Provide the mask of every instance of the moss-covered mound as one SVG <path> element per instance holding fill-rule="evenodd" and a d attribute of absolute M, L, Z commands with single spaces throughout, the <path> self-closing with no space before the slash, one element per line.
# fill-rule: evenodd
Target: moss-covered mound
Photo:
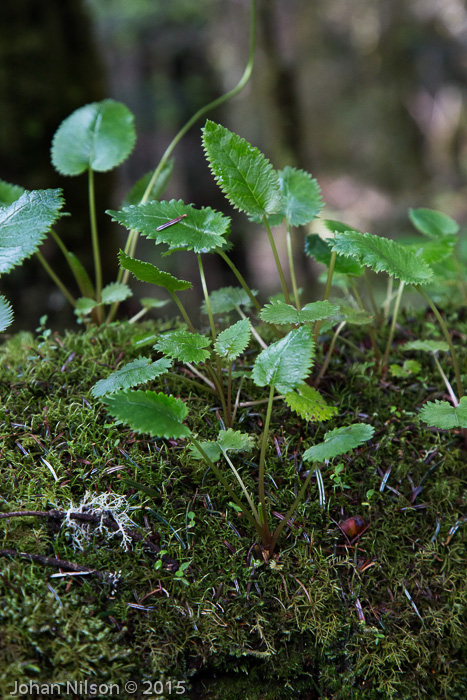
<path fill-rule="evenodd" d="M 254 532 L 202 461 L 193 461 L 185 441 L 146 439 L 113 422 L 90 392 L 95 382 L 142 353 L 132 342 L 134 326 L 123 324 L 100 329 L 35 338 L 26 334 L 13 337 L 2 347 L 1 382 L 0 480 L 1 512 L 13 514 L 0 520 L 0 696 L 9 699 L 21 684 L 30 684 L 28 698 L 60 688 L 63 697 L 176 697 L 255 700 L 283 698 L 377 700 L 467 698 L 466 574 L 466 454 L 461 431 L 437 431 L 418 422 L 418 409 L 427 398 L 443 398 L 443 387 L 430 356 L 417 356 L 421 371 L 395 370 L 382 379 L 373 372 L 372 359 L 358 336 L 345 336 L 319 388 L 330 404 L 338 406 L 338 416 L 325 424 L 305 423 L 282 405 L 273 418 L 267 465 L 270 520 L 278 524 L 294 499 L 306 470 L 299 456 L 331 428 L 365 420 L 376 428 L 373 439 L 360 449 L 321 468 L 326 492 L 326 507 L 320 507 L 315 479 L 293 523 L 283 531 L 274 556 L 268 559 L 256 543 Z M 218 407 L 186 371 L 165 375 L 152 386 L 190 401 L 190 427 L 206 439 L 220 427 Z M 247 404 L 264 397 L 246 380 L 236 418 L 238 428 L 258 437 L 262 429 L 264 404 Z M 256 493 L 257 456 L 253 453 L 236 462 L 250 491 Z M 410 319 L 406 339 L 423 336 L 422 320 Z M 133 681 L 140 687 L 134 694 L 124 684 Z"/>

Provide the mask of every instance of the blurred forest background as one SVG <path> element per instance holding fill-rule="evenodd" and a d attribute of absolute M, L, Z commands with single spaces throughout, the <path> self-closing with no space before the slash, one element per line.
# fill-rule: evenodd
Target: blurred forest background
<path fill-rule="evenodd" d="M 241 94 L 209 116 L 258 146 L 278 169 L 288 164 L 307 169 L 319 180 L 327 206 L 323 216 L 342 220 L 358 229 L 398 237 L 410 231 L 406 212 L 411 205 L 438 208 L 465 224 L 467 220 L 467 10 L 463 0 L 259 0 L 258 50 L 252 79 Z M 50 142 L 59 123 L 79 106 L 108 97 L 123 101 L 135 113 L 138 142 L 130 159 L 115 173 L 97 176 L 97 202 L 99 209 L 117 208 L 133 182 L 155 166 L 172 137 L 197 109 L 234 86 L 246 65 L 249 37 L 249 0 L 107 0 L 1 0 L 0 13 L 0 179 L 30 188 L 63 187 L 70 216 L 57 227 L 70 249 L 91 264 L 86 177 L 64 178 L 54 172 L 49 159 Z M 236 242 L 235 258 L 253 286 L 272 291 L 271 258 L 263 233 L 231 209 L 211 178 L 200 144 L 201 120 L 176 148 L 174 174 L 165 196 L 217 208 L 233 217 L 231 240 Z M 34 258 L 2 279 L 1 290 L 13 302 L 16 320 L 12 330 L 33 329 L 45 312 L 53 329 L 74 325 L 73 314 Z M 106 283 L 115 279 L 117 252 L 125 241 L 125 232 L 104 215 L 100 219 Z M 209 255 L 210 290 L 233 282 L 224 265 Z M 195 281 L 193 259 L 182 255 L 165 258 L 179 276 Z M 50 241 L 42 249 L 50 264 L 66 276 L 60 252 Z M 142 239 L 136 255 L 157 264 L 161 261 L 152 243 Z M 301 284 L 312 289 L 317 273 L 309 261 L 301 260 Z M 140 306 L 131 299 L 125 313 L 134 314 Z M 304 230 L 296 238 L 296 252 L 302 252 Z"/>

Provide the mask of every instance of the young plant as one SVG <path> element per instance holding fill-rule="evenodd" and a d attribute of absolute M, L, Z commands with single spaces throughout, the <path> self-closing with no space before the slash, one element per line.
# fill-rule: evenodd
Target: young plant
<path fill-rule="evenodd" d="M 97 384 L 93 390 L 94 396 L 101 396 L 111 416 L 140 432 L 146 432 L 155 437 L 190 439 L 193 458 L 205 460 L 236 505 L 245 511 L 246 518 L 256 530 L 264 547 L 272 554 L 282 529 L 296 510 L 310 481 L 310 474 L 284 520 L 274 532 L 270 530 L 266 493 L 267 449 L 274 401 L 282 400 L 305 420 L 326 420 L 336 413 L 336 408 L 328 406 L 318 392 L 306 384 L 314 361 L 315 345 L 313 330 L 317 322 L 328 319 L 340 310 L 326 299 L 301 307 L 293 267 L 293 253 L 288 259 L 295 306 L 287 301 L 291 299 L 270 226 L 286 220 L 286 236 L 291 239 L 291 227 L 312 221 L 318 214 L 322 205 L 318 186 L 308 173 L 290 168 L 277 173 L 263 154 L 240 137 L 209 120 L 203 130 L 203 142 L 211 169 L 231 204 L 264 224 L 285 300 L 275 299 L 261 308 L 254 293 L 230 261 L 226 251 L 230 219 L 207 207 L 198 210 L 180 201 L 155 201 L 108 212 L 114 220 L 171 250 L 192 251 L 197 260 L 211 337 L 197 332 L 177 294 L 190 286 L 150 264 L 132 257 L 121 251 L 119 256 L 121 265 L 141 280 L 163 287 L 177 304 L 187 328 L 160 335 L 153 348 L 163 356 L 154 362 L 140 358 Z M 183 363 L 220 400 L 225 427 L 215 441 L 202 440 L 184 423 L 189 409 L 179 398 L 156 392 L 128 389 L 169 369 L 171 362 Z M 259 389 L 268 387 L 266 414 L 259 448 L 257 500 L 250 493 L 230 455 L 253 449 L 253 438 L 233 428 L 242 384 L 247 375 Z M 219 253 L 238 276 L 240 289 L 225 288 L 209 294 L 201 255 Z M 368 426 L 351 426 L 325 436 L 322 460 L 341 454 L 371 437 L 373 429 Z M 219 332 L 213 316 L 233 309 L 239 313 L 241 319 Z M 247 510 L 217 463 L 221 457 L 225 460 L 249 506 Z M 246 351 L 253 339 L 258 347 L 251 372 L 245 372 Z M 269 324 L 280 339 L 268 344 L 263 339 L 261 322 Z M 236 403 L 232 407 L 233 364 L 240 368 L 235 373 L 240 380 Z M 315 471 L 320 487 L 320 501 L 324 505 L 324 490 L 320 470 Z M 260 319 L 244 314 L 253 306 Z M 304 459 L 313 459 L 313 450 L 305 452 Z"/>

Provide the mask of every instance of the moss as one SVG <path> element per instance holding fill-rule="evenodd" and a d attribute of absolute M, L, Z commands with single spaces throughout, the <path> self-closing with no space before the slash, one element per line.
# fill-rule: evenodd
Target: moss
<path fill-rule="evenodd" d="M 7 699 L 15 682 L 95 679 L 123 684 L 127 680 L 185 680 L 188 697 L 221 699 L 318 698 L 364 700 L 465 698 L 467 691 L 465 622 L 467 607 L 465 571 L 466 536 L 465 453 L 458 433 L 434 431 L 418 423 L 417 410 L 428 394 L 439 396 L 440 381 L 429 357 L 420 357 L 421 375 L 383 381 L 371 371 L 371 363 L 358 364 L 345 343 L 335 355 L 320 388 L 330 402 L 338 397 L 339 416 L 325 425 L 307 424 L 275 405 L 272 423 L 273 436 L 267 456 L 270 478 L 267 485 L 271 521 L 276 523 L 293 501 L 299 485 L 300 453 L 329 429 L 364 419 L 376 427 L 373 443 L 341 459 L 340 482 L 333 480 L 335 464 L 321 468 L 328 498 L 325 511 L 318 506 L 316 483 L 312 482 L 306 501 L 300 506 L 293 528 L 284 530 L 275 559 L 265 562 L 251 529 L 200 461 L 193 464 L 185 440 L 152 440 L 115 425 L 89 393 L 93 383 L 143 352 L 130 342 L 136 330 L 126 323 L 38 340 L 30 335 L 15 336 L 2 347 L 1 383 L 0 488 L 3 510 L 45 510 L 77 504 L 86 492 L 125 494 L 133 523 L 167 554 L 162 559 L 139 542 L 126 552 L 119 539 L 95 528 L 83 550 L 74 549 L 70 531 L 43 518 L 2 519 L 1 547 L 70 561 L 104 572 L 121 572 L 116 590 L 92 576 L 50 577 L 57 570 L 16 558 L 0 558 L 0 694 Z M 173 373 L 154 382 L 152 387 L 190 398 L 192 429 L 209 439 L 220 427 L 216 409 L 185 375 Z M 242 408 L 238 415 L 240 428 L 260 437 L 263 415 L 255 406 Z M 357 514 L 369 525 L 353 545 L 344 537 L 337 523 Z M 249 488 L 256 492 L 257 464 L 254 456 L 237 463 Z M 259 390 L 245 381 L 245 401 L 259 398 Z M 410 328 L 422 338 L 423 318 L 412 319 Z M 362 331 L 346 337 L 359 346 Z M 151 495 L 135 487 L 134 481 L 151 488 Z M 146 323 L 137 332 L 158 328 Z"/>

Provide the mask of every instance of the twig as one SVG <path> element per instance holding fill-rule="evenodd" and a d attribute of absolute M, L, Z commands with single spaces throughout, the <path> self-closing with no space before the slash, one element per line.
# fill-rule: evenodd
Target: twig
<path fill-rule="evenodd" d="M 21 552 L 10 549 L 6 549 L 4 550 L 0 550 L 0 556 L 6 556 L 19 557 L 31 561 L 59 568 L 68 569 L 72 571 L 95 576 L 100 580 L 115 585 L 115 575 L 86 567 L 68 561 L 40 555 Z"/>

